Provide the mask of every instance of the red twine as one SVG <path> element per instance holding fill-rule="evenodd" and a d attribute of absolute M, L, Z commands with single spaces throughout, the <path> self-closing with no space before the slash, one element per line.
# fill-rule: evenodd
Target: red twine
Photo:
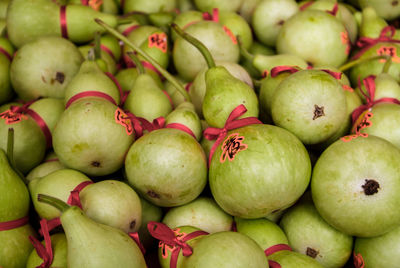
<path fill-rule="evenodd" d="M 362 255 L 360 253 L 356 254 L 357 253 L 353 252 L 353 263 L 355 268 L 364 268 L 365 266 L 365 265 Z"/>
<path fill-rule="evenodd" d="M 142 25 L 137 25 L 139 24 L 135 25 L 129 27 L 125 29 L 122 33 L 124 36 L 128 36 L 129 34 L 130 33 L 141 26 Z"/>
<path fill-rule="evenodd" d="M 109 95 L 105 93 L 97 91 L 83 91 L 85 92 L 81 92 L 75 95 L 69 99 L 65 107 L 67 109 L 72 103 L 81 98 L 88 97 L 99 97 L 107 100 L 117 106 L 117 104 L 113 98 Z"/>
<path fill-rule="evenodd" d="M 289 72 L 292 74 L 297 72 L 301 70 L 296 66 L 277 66 L 271 69 L 271 77 L 275 77 L 279 74 L 283 72 Z M 336 79 L 339 80 L 341 79 L 342 73 L 340 72 L 336 72 L 326 69 L 321 69 L 319 70 L 327 73 Z M 311 68 L 306 68 L 309 69 Z"/>
<path fill-rule="evenodd" d="M 212 147 L 210 151 L 208 164 L 210 165 L 212 157 L 216 150 L 218 146 L 222 141 L 227 134 L 228 131 L 249 125 L 256 124 L 262 124 L 262 122 L 255 117 L 250 117 L 239 119 L 238 118 L 247 112 L 246 107 L 242 104 L 234 109 L 229 115 L 224 127 L 220 128 L 209 127 L 202 133 L 208 140 L 212 140 L 216 139 L 216 140 Z"/>
<path fill-rule="evenodd" d="M 4 48 L 0 47 L 0 53 L 6 56 L 10 62 L 11 60 L 12 62 L 12 55 L 9 54 Z"/>
<path fill-rule="evenodd" d="M 33 245 L 38 255 L 43 261 L 41 265 L 36 267 L 37 268 L 50 268 L 53 261 L 53 256 L 54 258 L 51 242 L 51 238 L 50 238 L 48 222 L 45 218 L 40 221 L 41 229 L 42 230 L 43 230 L 45 245 L 44 245 L 38 240 L 34 237 L 33 236 L 29 236 L 29 240 Z"/>
<path fill-rule="evenodd" d="M 146 251 L 143 245 L 140 241 L 140 240 L 138 232 L 131 232 L 127 234 L 136 242 L 136 243 L 141 251 L 143 255 L 147 252 Z"/>
<path fill-rule="evenodd" d="M 147 226 L 149 231 L 152 236 L 160 241 L 160 245 L 164 246 L 167 245 L 172 247 L 172 252 L 170 262 L 170 268 L 176 268 L 178 256 L 181 249 L 183 256 L 189 256 L 193 253 L 193 249 L 185 242 L 199 236 L 204 235 L 208 235 L 208 233 L 204 231 L 195 231 L 191 233 L 180 236 L 176 236 L 173 230 L 166 225 L 162 223 L 150 221 Z"/>
<path fill-rule="evenodd" d="M 219 12 L 218 8 L 213 8 L 212 14 L 208 13 L 209 12 L 204 12 L 202 15 L 204 20 L 214 21 L 215 22 L 219 22 Z"/>
<path fill-rule="evenodd" d="M 396 30 L 394 26 L 387 26 L 382 29 L 382 30 L 378 38 L 361 37 L 356 43 L 356 44 L 360 49 L 352 58 L 352 60 L 357 59 L 369 49 L 373 46 L 379 43 L 383 42 L 396 43 L 400 43 L 400 40 L 397 40 L 393 39 Z"/>
<path fill-rule="evenodd" d="M 61 33 L 62 37 L 68 39 L 67 23 L 66 20 L 66 6 L 61 6 L 60 9 L 60 19 Z"/>
<path fill-rule="evenodd" d="M 363 80 L 363 83 L 366 89 L 366 92 L 363 90 L 361 84 L 360 79 L 358 79 L 358 86 L 362 94 L 366 99 L 366 104 L 362 105 L 355 109 L 352 113 L 352 120 L 353 124 L 354 124 L 361 114 L 365 111 L 371 108 L 376 104 L 384 102 L 394 103 L 396 104 L 400 104 L 400 102 L 398 99 L 386 97 L 387 98 L 383 98 L 376 100 L 374 100 L 375 96 L 375 92 L 376 88 L 375 81 L 376 76 L 372 75 L 370 75 Z"/>
<path fill-rule="evenodd" d="M 18 228 L 27 224 L 28 224 L 29 220 L 29 218 L 30 217 L 26 216 L 25 217 L 18 219 L 10 221 L 4 222 L 0 222 L 0 231 L 5 231 Z"/>
<path fill-rule="evenodd" d="M 334 16 L 336 16 L 338 11 L 338 3 L 336 2 L 332 10 L 328 11 L 325 11 L 328 13 Z"/>
<path fill-rule="evenodd" d="M 275 253 L 280 251 L 287 250 L 292 251 L 291 247 L 289 245 L 285 244 L 277 244 L 268 248 L 264 251 L 267 257 Z M 281 268 L 281 265 L 277 262 L 270 260 L 268 260 L 269 266 L 272 268 Z"/>

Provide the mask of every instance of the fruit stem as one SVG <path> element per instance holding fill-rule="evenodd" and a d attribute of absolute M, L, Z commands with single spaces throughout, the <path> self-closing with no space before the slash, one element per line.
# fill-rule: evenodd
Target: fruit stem
<path fill-rule="evenodd" d="M 131 48 L 144 58 L 144 59 L 152 64 L 170 83 L 175 86 L 175 87 L 184 97 L 187 101 L 191 102 L 191 99 L 187 92 L 179 81 L 175 78 L 167 71 L 158 64 L 154 59 L 144 52 L 137 46 L 131 42 L 124 36 L 116 30 L 111 27 L 96 17 L 95 21 L 104 28 L 111 34 L 122 41 Z"/>
<path fill-rule="evenodd" d="M 50 205 L 56 208 L 62 212 L 60 213 L 64 213 L 70 206 L 66 204 L 66 203 L 59 199 L 54 197 L 43 194 L 38 194 L 38 196 L 37 198 L 39 202 L 42 202 Z"/>
<path fill-rule="evenodd" d="M 236 37 L 238 42 L 241 56 L 242 56 L 247 60 L 251 62 L 253 62 L 254 56 L 255 55 L 253 55 L 246 50 L 243 46 L 243 44 L 242 39 L 240 35 L 239 35 Z"/>
<path fill-rule="evenodd" d="M 28 182 L 21 172 L 17 169 L 14 159 L 14 150 L 13 152 L 14 146 L 14 130 L 13 128 L 9 128 L 8 130 L 7 145 L 7 156 L 9 161 L 12 168 L 22 180 L 26 184 L 28 184 Z"/>
<path fill-rule="evenodd" d="M 387 55 L 381 55 L 377 56 L 374 56 L 366 58 L 360 58 L 349 62 L 339 67 L 339 69 L 342 73 L 343 72 L 359 64 L 374 60 L 381 59 L 386 59 L 386 60 L 391 57 Z"/>
<path fill-rule="evenodd" d="M 142 63 L 140 61 L 138 57 L 131 51 L 130 51 L 126 53 L 128 54 L 128 55 L 133 61 L 139 74 L 145 74 L 145 70 Z"/>
<path fill-rule="evenodd" d="M 183 31 L 177 24 L 173 23 L 172 22 L 171 26 L 174 31 L 180 36 L 197 48 L 207 62 L 208 68 L 212 68 L 216 67 L 214 60 L 210 52 L 204 44 L 199 41 L 199 40 Z"/>
<path fill-rule="evenodd" d="M 101 59 L 101 46 L 100 48 L 101 42 L 101 36 L 100 32 L 96 32 L 94 38 L 94 52 L 95 60 L 97 59 Z"/>
<path fill-rule="evenodd" d="M 390 56 L 386 61 L 382 69 L 382 73 L 388 73 L 390 68 L 392 64 L 392 59 Z"/>

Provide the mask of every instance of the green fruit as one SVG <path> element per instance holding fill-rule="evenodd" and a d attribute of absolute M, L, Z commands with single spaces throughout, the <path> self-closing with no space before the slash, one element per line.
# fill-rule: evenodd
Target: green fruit
<path fill-rule="evenodd" d="M 397 193 L 400 186 L 400 166 L 398 162 L 400 155 L 400 150 L 385 140 L 374 136 L 362 137 L 347 136 L 335 142 L 323 152 L 314 167 L 311 183 L 312 198 L 319 213 L 333 227 L 346 234 L 354 236 L 365 237 L 377 236 L 388 232 L 400 224 L 400 211 L 396 210 L 400 203 L 400 198 Z"/>
<path fill-rule="evenodd" d="M 32 169 L 26 176 L 26 180 L 29 182 L 37 178 L 40 178 L 45 176 L 55 171 L 66 168 L 65 167 L 65 166 L 59 162 L 59 160 L 55 161 L 53 161 L 47 162 L 45 161 L 41 164 Z"/>
<path fill-rule="evenodd" d="M 259 54 L 254 56 L 253 63 L 254 67 L 259 71 L 259 74 L 269 75 L 270 71 L 275 67 L 280 66 L 290 66 L 297 67 L 302 69 L 306 69 L 308 65 L 306 61 L 298 56 L 294 55 L 287 54 L 269 55 L 263 55 Z"/>
<path fill-rule="evenodd" d="M 154 204 L 167 207 L 183 205 L 195 199 L 201 192 L 205 186 L 207 178 L 207 167 L 205 155 L 200 145 L 192 136 L 180 130 L 174 129 L 159 129 L 146 134 L 137 140 L 130 148 L 126 156 L 125 163 L 125 170 L 130 185 L 143 197 Z"/>
<path fill-rule="evenodd" d="M 150 2 L 151 1 L 143 0 L 125 0 L 124 2 L 123 9 L 123 13 L 129 13 L 133 11 L 137 11 L 147 13 L 151 13 L 167 11 L 173 11 L 176 7 L 177 5 L 176 0 L 154 0 Z"/>
<path fill-rule="evenodd" d="M 382 30 L 384 28 L 388 25 L 386 21 L 377 14 L 375 9 L 370 6 L 368 6 L 362 9 L 362 19 L 360 27 L 360 37 L 378 38 L 379 37 Z"/>
<path fill-rule="evenodd" d="M 281 267 L 290 268 L 297 268 L 301 267 L 308 268 L 321 268 L 325 267 L 323 266 L 318 262 L 310 257 L 299 253 L 286 250 L 282 251 L 280 251 L 268 256 L 268 260 L 274 261 L 280 264 Z"/>
<path fill-rule="evenodd" d="M 165 125 L 172 124 L 180 124 L 185 126 L 190 129 L 195 136 L 195 138 L 199 141 L 201 137 L 202 133 L 202 129 L 200 119 L 198 115 L 196 113 L 193 104 L 189 102 L 183 102 L 170 113 L 166 118 Z"/>
<path fill-rule="evenodd" d="M 115 76 L 115 77 L 119 83 L 123 91 L 129 91 L 132 89 L 137 77 L 138 77 L 139 71 L 138 73 L 137 68 L 127 68 L 125 69 L 121 69 Z M 163 84 L 158 74 L 152 70 L 147 68 L 145 68 L 145 72 L 150 75 L 160 88 L 162 88 Z"/>
<path fill-rule="evenodd" d="M 378 14 L 380 16 L 384 19 L 386 20 L 390 20 L 398 18 L 400 14 L 400 6 L 398 1 L 388 0 L 358 0 L 358 4 L 359 4 L 361 8 L 366 8 L 364 7 L 370 6 L 374 8 Z"/>
<path fill-rule="evenodd" d="M 207 12 L 212 12 L 214 8 L 218 8 L 221 11 L 226 11 L 235 12 L 239 9 L 241 5 L 245 0 L 194 0 L 194 2 L 196 6 L 200 11 Z"/>
<path fill-rule="evenodd" d="M 230 29 L 234 36 L 240 36 L 241 38 L 242 44 L 244 48 L 249 49 L 253 41 L 252 31 L 249 25 L 244 18 L 234 12 L 224 11 L 220 11 L 218 17 L 219 15 L 219 23 L 220 23 Z"/>
<path fill-rule="evenodd" d="M 65 268 L 69 267 L 67 265 L 67 242 L 65 234 L 61 233 L 58 233 L 50 236 L 53 253 L 53 260 L 51 264 L 51 267 Z M 39 266 L 43 263 L 43 259 L 39 257 L 35 249 L 33 249 L 32 252 L 29 257 L 26 266 L 26 268 L 34 268 Z M 42 244 L 44 244 L 45 243 L 43 240 Z"/>
<path fill-rule="evenodd" d="M 289 207 L 303 194 L 309 183 L 311 172 L 311 166 L 308 154 L 303 144 L 291 133 L 281 128 L 275 126 L 258 124 L 243 127 L 228 132 L 226 136 L 216 150 L 211 161 L 209 171 L 209 183 L 214 198 L 219 205 L 229 214 L 243 218 L 257 218 L 264 217 L 271 213 Z M 233 144 L 227 142 L 232 140 L 238 144 L 234 144 L 241 149 L 230 148 Z"/>

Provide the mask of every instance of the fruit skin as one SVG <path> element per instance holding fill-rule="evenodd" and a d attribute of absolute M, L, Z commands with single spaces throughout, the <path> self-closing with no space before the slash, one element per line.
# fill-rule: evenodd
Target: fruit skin
<path fill-rule="evenodd" d="M 209 170 L 209 183 L 214 198 L 221 208 L 231 215 L 249 219 L 264 217 L 274 211 L 284 209 L 291 206 L 305 191 L 309 183 L 311 172 L 311 166 L 308 154 L 303 144 L 291 133 L 279 127 L 268 125 L 256 124 L 229 131 L 224 139 L 225 141 L 232 133 L 244 138 L 242 144 L 247 144 L 247 149 L 238 152 L 232 161 L 227 159 L 221 163 L 223 141 L 217 148 L 212 158 Z"/>
<path fill-rule="evenodd" d="M 207 12 L 212 12 L 213 8 L 217 8 L 222 11 L 228 11 L 235 12 L 239 9 L 241 5 L 245 0 L 194 0 L 194 2 L 196 6 L 200 11 Z"/>
<path fill-rule="evenodd" d="M 211 267 L 236 268 L 244 267 L 265 268 L 269 267 L 268 265 L 268 261 L 263 251 L 256 242 L 245 235 L 235 232 L 229 232 L 225 231 L 207 235 L 199 240 L 193 250 L 193 254 L 186 259 L 183 264 L 183 267 L 188 268 L 207 268 Z"/>
<path fill-rule="evenodd" d="M 201 193 L 207 182 L 207 165 L 205 155 L 201 146 L 191 135 L 180 130 L 165 128 L 150 132 L 141 137 L 132 145 L 127 154 L 125 160 L 125 171 L 130 185 L 143 197 L 157 206 L 169 207 L 182 205 L 193 200 Z"/>
<path fill-rule="evenodd" d="M 312 198 L 319 213 L 331 226 L 346 234 L 361 237 L 369 237 L 381 235 L 388 232 L 400 224 L 400 211 L 396 208 L 400 207 L 400 198 L 398 194 L 400 187 L 400 167 L 399 163 L 400 155 L 400 150 L 390 143 L 383 139 L 370 135 L 366 137 L 361 137 L 342 139 L 335 142 L 324 151 L 316 163 L 314 167 L 311 183 Z"/>
<path fill-rule="evenodd" d="M 52 266 L 50 267 L 67 268 L 67 244 L 66 237 L 64 233 L 56 233 L 58 234 L 51 235 L 51 240 L 53 251 L 53 259 Z M 43 259 L 39 257 L 35 249 L 33 249 L 27 261 L 26 268 L 34 268 L 41 265 L 43 263 Z M 44 241 L 42 241 L 42 244 L 44 244 Z"/>
<path fill-rule="evenodd" d="M 280 251 L 268 256 L 268 259 L 277 262 L 282 266 L 280 267 L 291 268 L 296 268 L 300 267 L 309 268 L 324 268 L 324 266 L 323 266 L 315 260 L 308 256 L 295 252 L 284 250 L 285 251 Z"/>
<path fill-rule="evenodd" d="M 125 14 L 134 11 L 138 11 L 146 13 L 151 13 L 167 11 L 165 12 L 173 11 L 175 7 L 176 9 L 177 4 L 177 0 L 155 0 L 151 1 L 143 0 L 126 0 L 123 7 L 123 13 Z"/>
<path fill-rule="evenodd" d="M 378 0 L 358 0 L 358 4 L 359 4 L 361 8 L 366 8 L 364 7 L 370 6 L 374 8 L 380 17 L 384 18 L 386 20 L 391 20 L 397 18 L 400 14 L 400 7 L 399 2 L 391 0 L 384 0 L 386 1 Z"/>

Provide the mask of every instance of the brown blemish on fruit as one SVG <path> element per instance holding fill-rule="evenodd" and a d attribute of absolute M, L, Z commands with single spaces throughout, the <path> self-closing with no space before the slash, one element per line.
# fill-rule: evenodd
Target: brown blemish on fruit
<path fill-rule="evenodd" d="M 322 116 L 325 116 L 324 111 L 324 106 L 319 107 L 319 106 L 315 104 L 314 107 L 314 113 L 313 120 L 314 120 Z"/>
<path fill-rule="evenodd" d="M 148 190 L 147 193 L 147 195 L 151 196 L 150 197 L 159 199 L 160 197 L 161 196 L 152 190 Z"/>
<path fill-rule="evenodd" d="M 306 255 L 307 255 L 313 258 L 316 258 L 319 252 L 316 250 L 312 248 L 308 247 L 307 246 Z"/>
<path fill-rule="evenodd" d="M 46 80 L 44 76 L 42 74 L 41 76 L 41 80 L 45 83 L 46 83 Z"/>
<path fill-rule="evenodd" d="M 280 20 L 277 22 L 277 26 L 278 25 L 282 26 L 285 22 L 284 20 Z"/>
<path fill-rule="evenodd" d="M 60 72 L 56 72 L 56 76 L 55 80 L 57 81 L 61 84 L 63 84 L 63 83 L 65 79 L 65 77 L 64 73 Z"/>
<path fill-rule="evenodd" d="M 100 165 L 100 162 L 96 161 L 92 161 L 91 165 L 94 167 L 100 167 L 101 163 Z"/>
<path fill-rule="evenodd" d="M 397 6 L 399 3 L 399 1 L 395 0 L 396 1 L 392 1 L 391 5 L 392 3 L 392 6 Z"/>
<path fill-rule="evenodd" d="M 372 195 L 378 192 L 378 190 L 380 187 L 378 182 L 374 180 L 367 180 L 366 178 L 364 186 L 363 184 L 362 187 L 364 189 L 364 193 L 367 195 Z"/>
<path fill-rule="evenodd" d="M 130 224 L 130 229 L 134 229 L 134 228 L 136 224 L 136 220 L 133 220 Z"/>

